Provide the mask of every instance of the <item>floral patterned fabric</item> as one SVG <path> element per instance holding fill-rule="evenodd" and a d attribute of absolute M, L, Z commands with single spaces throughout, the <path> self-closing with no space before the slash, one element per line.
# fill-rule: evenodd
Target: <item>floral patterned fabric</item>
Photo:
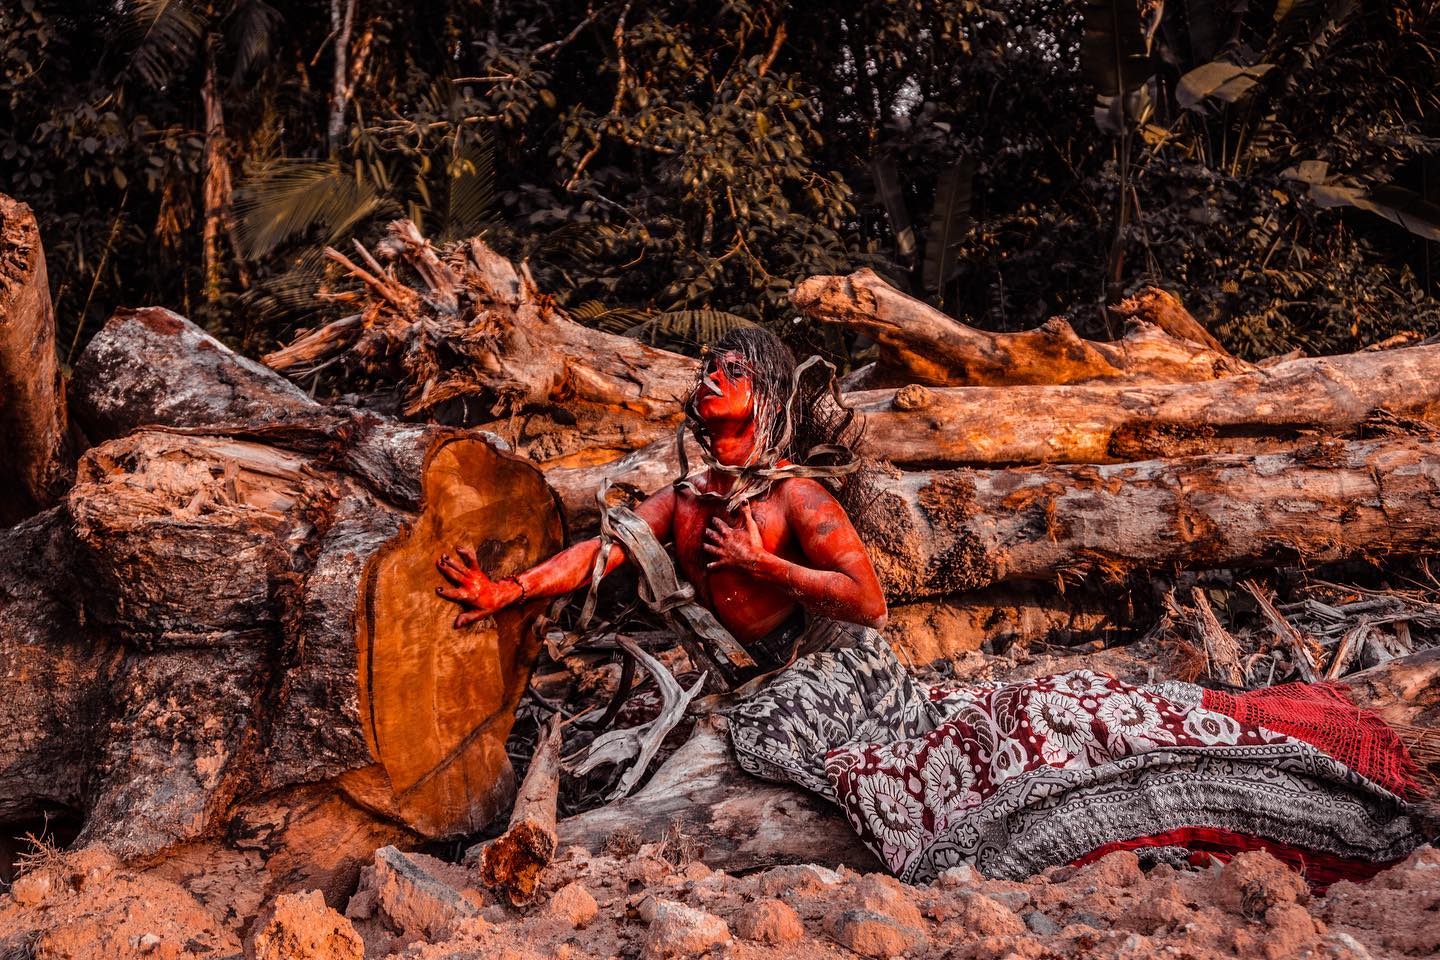
<path fill-rule="evenodd" d="M 1188 827 L 1212 827 L 1360 860 L 1386 861 L 1403 857 L 1422 841 L 1403 801 L 1307 743 L 1202 707 L 1200 687 L 1172 682 L 1143 688 L 1084 670 L 1022 682 L 957 689 L 927 688 L 914 681 L 875 631 L 853 627 L 847 647 L 806 656 L 731 713 L 731 739 L 742 766 L 758 776 L 795 782 L 839 804 L 864 842 L 903 880 L 925 882 L 949 867 L 971 862 L 988 875 L 1020 879 L 1052 864 L 1069 863 L 1104 845 Z"/>

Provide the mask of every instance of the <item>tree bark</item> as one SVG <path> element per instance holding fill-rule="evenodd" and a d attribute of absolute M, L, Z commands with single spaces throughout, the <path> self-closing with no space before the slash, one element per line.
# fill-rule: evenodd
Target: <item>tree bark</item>
<path fill-rule="evenodd" d="M 71 401 L 73 414 L 92 442 L 116 438 L 147 425 L 202 427 L 231 422 L 274 423 L 325 409 L 288 380 L 260 364 L 236 354 L 187 319 L 161 307 L 118 310 L 87 345 L 76 362 Z"/>
<path fill-rule="evenodd" d="M 55 503 L 68 484 L 70 469 L 64 387 L 56 355 L 54 316 L 50 298 L 45 259 L 36 221 L 29 207 L 0 194 L 0 440 L 7 454 L 4 468 L 0 470 L 0 525 L 10 525 Z"/>
<path fill-rule="evenodd" d="M 1063 319 L 1053 318 L 1038 329 L 1012 333 L 993 333 L 972 328 L 895 289 L 867 268 L 844 277 L 819 275 L 801 282 L 792 295 L 792 303 L 806 316 L 872 337 L 880 346 L 881 360 L 868 386 L 892 386 L 905 384 L 989 386 L 1077 383 L 1098 380 L 1185 382 L 1215 379 L 1251 368 L 1229 354 L 1170 296 L 1156 290 L 1116 308 L 1137 320 L 1121 341 L 1105 342 L 1084 341 Z"/>
<path fill-rule="evenodd" d="M 1431 438 L 1402 437 L 1374 442 L 1321 439 L 1285 453 L 1250 456 L 1226 454 L 1125 464 L 1050 466 L 987 471 L 966 469 L 906 473 L 882 467 L 859 479 L 861 507 L 854 518 L 892 602 L 969 591 L 1000 582 L 1114 577 L 1137 568 L 1226 568 L 1424 553 L 1432 549 L 1440 528 L 1440 443 Z"/>
<path fill-rule="evenodd" d="M 882 869 L 873 854 L 862 845 L 839 811 L 800 789 L 749 777 L 734 760 L 722 718 L 699 720 L 689 741 L 659 768 L 646 786 L 632 796 L 560 821 L 556 827 L 560 846 L 580 845 L 597 854 L 613 842 L 656 842 L 678 831 L 699 846 L 698 857 L 709 867 L 733 872 L 789 863 L 813 863 L 832 867 L 843 864 L 865 872 Z"/>

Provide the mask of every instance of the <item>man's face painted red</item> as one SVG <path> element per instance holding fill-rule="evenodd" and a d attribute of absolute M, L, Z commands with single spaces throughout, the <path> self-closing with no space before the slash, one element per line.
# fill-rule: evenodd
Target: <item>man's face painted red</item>
<path fill-rule="evenodd" d="M 723 354 L 711 354 L 706 357 L 701 380 L 696 389 L 696 410 L 712 431 L 728 428 L 733 430 L 738 422 L 749 420 L 753 415 L 754 402 L 753 391 L 753 369 L 738 352 L 730 351 Z"/>

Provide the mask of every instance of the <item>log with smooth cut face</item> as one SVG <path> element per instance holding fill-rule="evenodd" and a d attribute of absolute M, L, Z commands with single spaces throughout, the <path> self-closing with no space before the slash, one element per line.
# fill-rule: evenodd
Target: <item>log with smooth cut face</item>
<path fill-rule="evenodd" d="M 563 546 L 563 528 L 557 503 L 537 469 L 478 440 L 461 437 L 446 441 L 430 451 L 424 470 L 424 508 L 414 526 L 376 553 L 368 565 L 359 607 L 358 666 L 361 720 L 371 752 L 387 773 L 397 817 L 423 836 L 440 837 L 478 830 L 505 809 L 514 795 L 514 779 L 504 747 L 540 644 L 530 628 L 544 601 L 515 606 L 465 628 L 454 629 L 454 605 L 434 593 L 434 556 L 458 542 L 473 544 L 483 566 L 501 577 L 527 568 Z"/>

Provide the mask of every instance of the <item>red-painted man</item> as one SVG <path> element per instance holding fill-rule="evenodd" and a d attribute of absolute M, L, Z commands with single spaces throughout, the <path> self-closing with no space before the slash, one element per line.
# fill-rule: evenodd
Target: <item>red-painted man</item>
<path fill-rule="evenodd" d="M 734 332 L 708 350 L 698 382 L 686 406 L 688 425 L 705 452 L 709 467 L 650 496 L 635 509 L 661 543 L 672 543 L 676 567 L 695 589 L 696 597 L 763 668 L 779 665 L 804 628 L 806 616 L 878 628 L 886 621 L 884 596 L 865 548 L 836 497 L 795 460 L 819 450 L 809 459 L 839 453 L 851 421 L 823 384 L 801 382 L 792 353 L 778 338 L 758 327 Z M 439 569 L 451 583 L 437 592 L 465 607 L 454 623 L 463 627 L 522 599 L 558 596 L 588 585 L 601 540 L 579 542 L 547 561 L 511 577 L 492 581 L 478 566 L 471 551 L 461 548 L 439 560 Z M 603 570 L 607 574 L 628 560 L 623 547 L 612 551 Z"/>

